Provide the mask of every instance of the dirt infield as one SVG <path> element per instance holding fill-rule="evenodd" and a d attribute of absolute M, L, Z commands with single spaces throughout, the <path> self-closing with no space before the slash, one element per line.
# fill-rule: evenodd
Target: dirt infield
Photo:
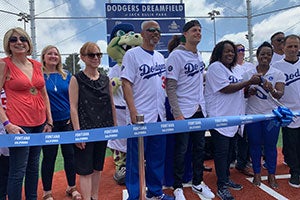
<path fill-rule="evenodd" d="M 231 177 L 234 181 L 243 185 L 243 189 L 240 191 L 235 191 L 231 190 L 232 194 L 237 199 L 248 200 L 262 200 L 281 199 L 300 200 L 300 189 L 293 188 L 288 185 L 288 174 L 289 168 L 282 163 L 282 158 L 281 149 L 278 149 L 278 161 L 277 170 L 276 174 L 278 179 L 279 187 L 278 189 L 274 190 L 268 187 L 268 183 L 265 179 L 262 183 L 263 183 L 261 187 L 256 187 L 252 184 L 250 179 L 244 175 L 240 174 L 237 170 L 231 168 Z M 114 169 L 112 157 L 107 157 L 105 163 L 104 170 L 102 174 L 100 188 L 99 200 L 122 200 L 122 191 L 127 188 L 124 186 L 120 186 L 116 184 L 112 177 L 114 172 Z M 66 196 L 65 191 L 67 183 L 66 182 L 64 171 L 60 171 L 54 174 L 53 195 L 56 200 L 70 200 L 70 198 Z M 214 169 L 213 172 L 205 172 L 204 176 L 204 180 L 207 185 L 211 188 L 214 193 L 216 193 L 216 175 Z M 188 187 L 183 189 L 187 200 L 196 200 L 200 198 L 192 192 L 191 188 Z M 38 199 L 42 199 L 42 189 L 41 180 L 39 180 Z M 205 161 L 205 165 L 214 167 L 213 165 L 213 161 Z M 164 191 L 168 194 L 172 195 L 172 189 L 167 189 Z M 262 176 L 267 175 L 267 171 L 262 169 Z M 77 186 L 78 184 L 78 180 L 77 178 Z M 214 198 L 218 200 L 218 197 Z"/>

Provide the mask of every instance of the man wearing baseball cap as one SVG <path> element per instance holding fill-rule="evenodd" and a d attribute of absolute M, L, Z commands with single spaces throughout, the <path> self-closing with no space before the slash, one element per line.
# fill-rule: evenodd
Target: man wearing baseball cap
<path fill-rule="evenodd" d="M 175 48 L 169 56 L 166 63 L 167 71 L 167 77 L 166 90 L 170 103 L 172 112 L 175 120 L 180 120 L 196 118 L 204 118 L 205 105 L 203 91 L 203 79 L 204 65 L 201 54 L 197 49 L 197 46 L 201 40 L 201 25 L 198 20 L 191 20 L 184 25 L 183 30 L 183 34 L 186 40 L 186 43 Z M 174 194 L 176 200 L 185 200 L 185 197 L 183 193 L 183 184 L 182 186 L 184 171 L 184 161 L 189 141 L 190 139 L 192 142 L 192 158 L 193 168 L 192 191 L 208 199 L 214 198 L 215 196 L 203 181 L 203 171 L 205 136 L 205 131 L 198 131 L 196 132 L 188 132 L 175 134 L 174 161 Z"/>

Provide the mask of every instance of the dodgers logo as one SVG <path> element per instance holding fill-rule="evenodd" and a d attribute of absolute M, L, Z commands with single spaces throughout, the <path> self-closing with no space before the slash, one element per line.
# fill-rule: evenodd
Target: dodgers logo
<path fill-rule="evenodd" d="M 300 80 L 300 75 L 299 68 L 298 68 L 295 73 L 287 74 L 286 73 L 284 74 L 286 78 L 285 83 L 286 81 L 286 86 L 287 86 L 296 81 Z"/>
<path fill-rule="evenodd" d="M 202 61 L 200 64 L 201 65 L 191 63 L 187 63 L 184 67 L 185 72 L 184 73 L 188 75 L 186 76 L 193 76 L 198 73 L 200 72 L 202 73 L 204 69 L 204 65 Z"/>
<path fill-rule="evenodd" d="M 171 64 L 168 68 L 168 70 L 169 72 L 173 70 L 173 66 Z"/>
<path fill-rule="evenodd" d="M 162 64 L 158 64 L 157 62 L 154 66 L 150 66 L 146 64 L 142 64 L 139 68 L 139 71 L 141 71 L 140 76 L 144 78 L 142 79 L 149 79 L 154 76 L 159 75 L 157 76 L 162 76 L 162 74 L 166 72 L 166 68 L 164 63 Z"/>
<path fill-rule="evenodd" d="M 239 81 L 239 79 L 232 75 L 231 74 L 228 78 L 229 82 L 232 83 L 238 83 Z"/>

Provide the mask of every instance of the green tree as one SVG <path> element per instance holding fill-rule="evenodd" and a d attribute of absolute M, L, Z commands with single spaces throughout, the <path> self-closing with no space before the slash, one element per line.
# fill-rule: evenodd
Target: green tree
<path fill-rule="evenodd" d="M 98 70 L 101 74 L 109 75 L 108 74 L 109 69 L 106 69 L 102 67 L 99 67 Z"/>
<path fill-rule="evenodd" d="M 70 54 L 66 59 L 64 65 L 63 63 L 63 68 L 67 70 L 71 73 L 74 74 L 80 71 L 81 67 L 79 63 L 80 57 L 79 59 L 79 54 L 73 53 L 75 54 Z M 74 71 L 74 67 L 75 65 L 75 73 Z M 74 62 L 74 65 L 73 64 Z"/>

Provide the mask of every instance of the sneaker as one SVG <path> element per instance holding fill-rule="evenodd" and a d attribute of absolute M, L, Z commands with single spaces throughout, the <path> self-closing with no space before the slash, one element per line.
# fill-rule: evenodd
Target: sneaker
<path fill-rule="evenodd" d="M 300 188 L 300 183 L 299 176 L 296 174 L 291 174 L 291 177 L 289 181 L 289 185 L 296 188 Z"/>
<path fill-rule="evenodd" d="M 170 196 L 165 194 L 160 195 L 162 196 L 158 196 L 154 197 L 156 196 L 149 197 L 147 193 L 146 198 L 146 200 L 175 200 L 175 197 Z"/>
<path fill-rule="evenodd" d="M 244 187 L 242 185 L 234 183 L 230 178 L 229 180 L 226 184 L 225 182 L 225 186 L 234 190 L 240 190 Z"/>
<path fill-rule="evenodd" d="M 234 200 L 234 198 L 231 194 L 229 190 L 225 187 L 221 187 L 223 188 L 218 189 L 217 196 L 219 196 L 221 200 Z"/>
<path fill-rule="evenodd" d="M 210 188 L 206 185 L 202 183 L 198 185 L 192 185 L 192 191 L 203 196 L 203 197 L 207 199 L 211 199 L 215 197 L 214 193 L 212 192 L 211 192 Z"/>
<path fill-rule="evenodd" d="M 176 200 L 186 200 L 184 194 L 183 193 L 183 189 L 182 188 L 178 188 L 176 189 L 175 189 L 173 193 L 174 193 L 175 199 Z"/>
<path fill-rule="evenodd" d="M 117 171 L 113 176 L 114 180 L 120 185 L 121 185 L 125 184 L 126 172 L 126 167 L 121 167 L 120 170 Z"/>
<path fill-rule="evenodd" d="M 254 174 L 251 170 L 251 169 L 246 167 L 241 169 L 241 168 L 236 167 L 237 170 L 241 173 L 247 176 L 253 177 L 254 175 Z"/>

